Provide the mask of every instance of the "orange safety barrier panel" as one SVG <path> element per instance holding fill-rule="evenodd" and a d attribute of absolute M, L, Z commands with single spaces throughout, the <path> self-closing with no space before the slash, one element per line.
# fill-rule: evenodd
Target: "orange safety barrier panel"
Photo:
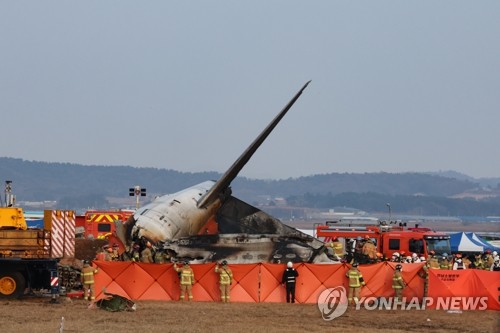
<path fill-rule="evenodd" d="M 327 265 L 303 264 L 297 267 L 299 274 L 299 278 L 297 279 L 296 294 L 296 301 L 300 303 L 316 303 L 317 299 L 321 292 L 328 288 L 343 285 L 346 280 L 345 274 L 349 268 L 347 265 L 343 264 Z M 285 298 L 281 299 L 284 303 Z"/>
<path fill-rule="evenodd" d="M 424 265 L 423 263 L 416 263 L 412 264 L 401 264 L 403 267 L 402 271 L 403 279 L 406 284 L 406 286 L 403 291 L 403 297 L 410 298 L 416 297 L 421 298 L 423 297 L 423 293 L 424 279 L 418 274 Z M 392 288 L 392 278 L 396 263 L 385 263 L 393 268 L 390 274 L 390 278 L 385 281 L 389 281 L 388 290 L 390 287 L 391 291 L 390 297 L 394 295 L 394 292 Z"/>
<path fill-rule="evenodd" d="M 149 264 L 129 262 L 118 262 L 94 261 L 99 272 L 95 277 L 96 300 L 103 297 L 103 291 L 120 295 L 133 300 L 178 300 L 180 295 L 180 288 L 178 274 L 173 268 L 173 264 Z M 259 302 L 259 264 L 244 264 L 242 265 L 229 265 L 233 273 L 233 283 L 231 289 L 231 302 Z M 195 283 L 193 287 L 193 299 L 197 301 L 220 301 L 219 277 L 215 270 L 215 264 L 201 264 L 199 265 L 190 265 L 195 275 Z"/>
<path fill-rule="evenodd" d="M 103 298 L 103 290 L 135 300 L 179 300 L 179 276 L 171 264 L 148 264 L 128 262 L 116 262 L 94 261 L 100 272 L 95 276 L 97 299 Z M 455 271 L 429 270 L 429 298 L 456 296 L 488 297 L 488 309 L 500 310 L 499 295 L 500 273 L 475 270 Z M 233 273 L 233 282 L 231 288 L 231 302 L 285 302 L 285 289 L 281 284 L 281 279 L 286 266 L 282 264 L 263 264 L 243 264 L 229 265 Z M 299 273 L 296 289 L 296 303 L 316 303 L 319 295 L 325 289 L 340 286 L 347 287 L 348 283 L 345 275 L 351 266 L 346 264 L 296 264 L 295 267 Z M 396 263 L 386 262 L 375 264 L 358 266 L 367 285 L 361 289 L 360 297 L 391 297 L 395 294 L 391 284 Z M 216 264 L 192 264 L 196 282 L 193 288 L 193 301 L 220 301 L 219 276 L 214 270 Z M 407 285 L 402 295 L 408 299 L 414 297 L 423 298 L 423 279 L 418 275 L 424 264 L 403 264 L 403 279 Z"/>
<path fill-rule="evenodd" d="M 233 273 L 233 281 L 230 292 L 231 302 L 259 302 L 259 288 L 260 264 L 239 264 L 237 265 L 229 265 Z M 214 300 L 220 301 L 220 292 L 217 291 L 217 298 Z M 218 281 L 216 287 L 218 288 Z M 218 280 L 218 274 L 217 277 L 217 282 Z"/>
<path fill-rule="evenodd" d="M 95 261 L 98 271 L 95 277 L 95 283 L 96 299 L 103 298 L 103 291 L 120 295 L 135 300 L 143 299 L 154 300 L 169 300 L 178 299 L 179 295 L 178 279 L 177 274 L 173 269 L 173 265 L 162 265 L 144 264 L 129 262 L 117 262 Z"/>
<path fill-rule="evenodd" d="M 284 289 L 281 285 L 282 276 L 286 266 L 279 264 L 273 264 L 261 263 L 260 266 L 260 302 L 284 302 L 285 300 L 286 293 Z"/>
<path fill-rule="evenodd" d="M 485 303 L 488 309 L 495 310 L 500 310 L 500 272 L 485 271 L 481 270 L 469 269 L 467 270 L 430 270 L 428 296 L 436 301 L 428 307 L 433 308 L 442 308 L 451 305 L 444 300 L 438 303 L 438 298 L 442 297 L 453 298 L 465 298 L 469 297 L 476 298 L 486 297 Z M 464 302 L 458 302 L 459 306 L 465 310 L 468 305 Z M 470 300 L 469 305 L 475 302 Z M 479 302 L 480 307 L 484 302 Z"/>

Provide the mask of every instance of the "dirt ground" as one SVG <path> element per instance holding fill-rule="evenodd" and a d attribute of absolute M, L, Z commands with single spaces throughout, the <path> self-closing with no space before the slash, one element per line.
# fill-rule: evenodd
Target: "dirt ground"
<path fill-rule="evenodd" d="M 346 333 L 379 332 L 500 332 L 500 312 L 492 311 L 464 311 L 460 313 L 450 313 L 446 311 L 428 310 L 403 311 L 399 310 L 369 310 L 349 308 L 345 314 L 330 321 L 324 321 L 316 305 L 271 303 L 234 303 L 228 304 L 208 302 L 173 302 L 143 301 L 137 302 L 137 312 L 109 312 L 99 309 L 88 310 L 86 301 L 80 300 L 61 299 L 58 304 L 50 304 L 48 299 L 0 300 L 0 311 L 2 319 L 0 325 L 1 332 L 9 333 L 88 332 L 109 333 L 126 332 L 209 332 L 214 331 L 235 333 L 240 332 L 263 332 L 267 333 L 284 332 L 324 332 L 341 331 Z"/>

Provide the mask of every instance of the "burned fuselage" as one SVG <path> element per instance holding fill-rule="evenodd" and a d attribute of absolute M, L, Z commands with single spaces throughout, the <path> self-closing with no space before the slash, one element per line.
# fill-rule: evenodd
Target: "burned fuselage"
<path fill-rule="evenodd" d="M 142 243 L 146 241 L 159 245 L 175 259 L 197 260 L 204 262 L 224 259 L 234 263 L 275 262 L 291 261 L 298 262 L 321 262 L 330 261 L 324 252 L 324 244 L 318 240 L 283 224 L 278 220 L 252 206 L 247 204 L 231 195 L 230 184 L 255 152 L 300 96 L 309 83 L 308 81 L 296 94 L 224 174 L 217 182 L 208 181 L 173 194 L 160 197 L 140 209 L 123 224 L 117 224 L 117 236 L 126 245 Z"/>
<path fill-rule="evenodd" d="M 121 239 L 126 243 L 148 240 L 177 260 L 185 260 L 203 262 L 226 260 L 231 263 L 276 262 L 275 263 L 290 261 L 297 262 L 328 262 L 332 261 L 325 255 L 325 247 L 321 241 L 286 225 L 277 219 L 258 209 L 232 196 L 224 200 L 224 204 L 219 208 L 220 201 L 214 202 L 211 210 L 195 206 L 196 199 L 211 182 L 207 182 L 173 195 L 164 196 L 138 210 L 125 224 L 129 230 L 117 228 L 122 235 Z M 206 227 L 209 222 L 211 227 Z"/>
<path fill-rule="evenodd" d="M 164 242 L 163 247 L 178 258 L 185 260 L 194 260 L 202 262 L 226 260 L 231 263 L 243 263 L 266 262 L 278 263 L 291 261 L 296 262 L 332 262 L 325 253 L 324 244 L 317 239 L 288 226 L 262 211 L 234 197 L 229 197 L 218 211 L 214 219 L 218 232 L 214 234 L 204 234 L 202 229 L 199 235 L 181 238 Z"/>

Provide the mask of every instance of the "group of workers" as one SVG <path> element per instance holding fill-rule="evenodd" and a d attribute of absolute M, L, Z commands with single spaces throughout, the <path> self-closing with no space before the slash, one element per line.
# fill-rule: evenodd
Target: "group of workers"
<path fill-rule="evenodd" d="M 331 242 L 327 250 L 329 257 L 334 260 L 349 263 L 367 264 L 387 261 L 401 263 L 424 263 L 429 261 L 430 268 L 435 268 L 452 270 L 461 269 L 478 269 L 494 271 L 495 270 L 500 270 L 500 258 L 496 251 L 487 250 L 483 253 L 479 253 L 474 255 L 468 255 L 456 254 L 452 256 L 445 253 L 441 255 L 436 255 L 435 251 L 430 251 L 428 258 L 420 254 L 415 253 L 407 254 L 403 251 L 393 253 L 391 257 L 389 258 L 377 251 L 377 247 L 373 240 L 368 235 L 363 238 L 361 236 L 354 239 L 347 240 L 346 245 L 347 249 L 344 251 L 343 243 L 336 237 L 333 237 Z"/>
<path fill-rule="evenodd" d="M 154 263 L 163 264 L 171 261 L 171 257 L 169 253 L 152 245 L 150 241 L 145 241 L 142 246 L 138 243 L 133 244 L 120 254 L 119 246 L 116 242 L 111 246 L 107 244 L 102 247 L 96 256 L 96 260 L 107 261 L 129 261 L 147 263 Z"/>
<path fill-rule="evenodd" d="M 401 253 L 394 253 L 390 261 L 396 263 L 392 281 L 392 287 L 394 290 L 394 296 L 396 301 L 400 301 L 403 290 L 406 286 L 402 276 L 402 272 L 403 268 L 402 263 L 425 263 L 417 274 L 424 279 L 424 297 L 427 297 L 429 276 L 429 269 L 457 270 L 470 269 L 479 269 L 495 271 L 500 271 L 500 257 L 496 251 L 487 250 L 483 253 L 479 253 L 474 256 L 474 262 L 467 257 L 462 257 L 461 253 L 449 257 L 446 253 L 441 256 L 436 255 L 434 251 L 430 251 L 430 255 L 427 261 L 425 257 L 419 257 L 415 254 L 401 260 Z M 358 263 L 354 262 L 349 271 L 345 274 L 349 282 L 348 301 L 351 305 L 357 303 L 359 298 L 359 294 L 362 287 L 366 285 L 362 275 L 358 268 Z"/>
<path fill-rule="evenodd" d="M 180 267 L 176 262 L 173 266 L 174 270 L 178 273 L 180 286 L 180 293 L 179 300 L 185 300 L 187 294 L 187 300 L 191 301 L 193 298 L 192 288 L 195 283 L 194 271 L 190 266 L 188 261 L 184 261 Z M 219 282 L 221 302 L 230 302 L 230 289 L 233 282 L 233 273 L 226 260 L 223 260 L 220 264 L 216 262 L 215 271 L 219 277 Z M 89 261 L 84 261 L 81 276 L 82 285 L 84 290 L 84 300 L 90 300 L 89 308 L 93 308 L 95 299 L 94 284 L 94 275 L 98 273 L 98 269 L 90 265 Z M 296 279 L 299 275 L 297 271 L 293 266 L 292 262 L 288 262 L 285 270 L 282 276 L 282 283 L 286 289 L 286 299 L 287 303 L 295 303 L 295 291 Z"/>
<path fill-rule="evenodd" d="M 190 266 L 188 261 L 184 261 L 182 266 L 178 267 L 177 263 L 174 263 L 174 270 L 178 273 L 180 282 L 180 300 L 184 300 L 187 293 L 188 301 L 193 300 L 192 287 L 195 283 L 195 278 L 193 270 Z M 222 302 L 230 302 L 230 289 L 233 279 L 233 274 L 231 269 L 230 269 L 226 260 L 223 260 L 221 264 L 217 263 L 216 262 L 215 271 L 219 276 L 220 297 Z"/>
<path fill-rule="evenodd" d="M 496 251 L 487 250 L 483 253 L 479 253 L 474 255 L 464 255 L 460 253 L 449 255 L 445 253 L 441 255 L 437 255 L 434 251 L 431 251 L 427 262 L 423 256 L 419 262 L 426 262 L 426 266 L 431 269 L 455 270 L 474 269 L 493 271 L 500 271 L 500 258 Z M 396 261 L 399 256 L 395 253 L 390 261 Z"/>
<path fill-rule="evenodd" d="M 354 305 L 358 303 L 359 297 L 360 292 L 362 287 L 366 285 L 362 274 L 358 267 L 360 265 L 355 261 L 351 266 L 351 268 L 347 271 L 346 276 L 348 279 L 348 286 L 349 286 L 347 299 L 350 305 Z M 401 301 L 401 298 L 403 290 L 406 286 L 402 276 L 402 268 L 403 268 L 401 264 L 396 264 L 395 269 L 392 280 L 392 287 L 395 293 L 394 296 L 396 301 Z"/>
<path fill-rule="evenodd" d="M 488 250 L 483 253 L 476 254 L 473 258 L 459 254 L 452 256 L 446 254 L 438 255 L 431 251 L 428 259 L 415 253 L 408 256 L 403 252 L 394 252 L 390 259 L 384 257 L 376 251 L 376 246 L 371 239 L 367 238 L 363 241 L 357 240 L 351 251 L 345 254 L 343 248 L 343 244 L 335 237 L 330 244 L 331 250 L 330 256 L 335 260 L 351 263 L 351 268 L 347 271 L 346 276 L 348 280 L 348 304 L 354 304 L 358 302 L 360 290 L 366 283 L 358 267 L 360 263 L 372 263 L 382 261 L 388 261 L 396 263 L 392 281 L 395 300 L 400 300 L 403 290 L 406 286 L 402 276 L 403 263 L 425 263 L 418 275 L 424 279 L 424 297 L 427 296 L 429 269 L 444 269 L 448 270 L 477 269 L 500 271 L 500 258 L 497 252 Z M 96 260 L 113 261 L 129 260 L 146 263 L 164 263 L 172 261 L 167 252 L 155 250 L 149 241 L 144 243 L 142 250 L 140 244 L 135 244 L 127 251 L 120 255 L 118 244 L 105 245 L 97 255 Z M 194 273 L 187 260 L 180 267 L 175 261 L 173 268 L 179 274 L 180 290 L 180 300 L 193 299 L 192 288 L 195 282 Z M 230 302 L 230 290 L 233 280 L 233 274 L 226 260 L 216 264 L 215 271 L 219 276 L 220 297 L 222 302 Z M 288 262 L 281 281 L 285 287 L 287 303 L 295 303 L 295 292 L 296 280 L 299 275 L 292 262 Z M 84 289 L 84 299 L 91 301 L 89 307 L 93 307 L 94 297 L 94 276 L 98 271 L 86 261 L 83 266 L 81 278 Z"/>
<path fill-rule="evenodd" d="M 385 260 L 382 254 L 377 251 L 377 247 L 374 241 L 368 236 L 363 237 L 358 237 L 355 239 L 351 239 L 346 242 L 346 251 L 344 251 L 344 247 L 342 242 L 337 237 L 333 237 L 328 249 L 327 250 L 327 255 L 332 259 L 336 261 L 342 261 L 351 264 L 355 262 L 359 264 L 375 263 L 380 262 Z"/>
<path fill-rule="evenodd" d="M 190 266 L 188 261 L 184 261 L 181 266 L 174 262 L 173 268 L 179 274 L 180 290 L 180 300 L 185 300 L 187 294 L 187 300 L 191 301 L 193 298 L 192 287 L 195 283 L 194 271 Z M 354 262 L 346 274 L 348 281 L 348 301 L 352 306 L 358 302 L 361 289 L 366 283 L 360 270 L 358 262 Z M 219 282 L 221 302 L 230 302 L 230 290 L 233 280 L 233 273 L 225 259 L 221 264 L 217 263 L 214 270 L 219 276 Z M 298 271 L 294 268 L 292 262 L 288 262 L 287 267 L 283 273 L 281 282 L 285 286 L 287 303 L 295 303 L 295 289 L 297 278 L 299 275 Z M 94 275 L 99 271 L 88 263 L 90 262 L 84 262 L 82 273 L 82 282 L 84 289 L 84 299 L 91 301 L 89 307 L 92 307 L 94 299 Z M 450 269 L 448 258 L 443 258 L 440 262 L 437 256 L 432 254 L 422 267 L 418 275 L 424 279 L 424 297 L 427 296 L 429 269 Z M 402 275 L 403 265 L 396 261 L 398 256 L 394 256 L 396 264 L 392 279 L 392 285 L 395 301 L 401 301 L 401 296 L 406 285 Z M 492 256 L 493 266 L 499 267 L 500 258 L 496 252 L 486 253 L 487 260 Z M 467 269 L 461 257 L 457 256 L 453 265 L 457 269 Z"/>

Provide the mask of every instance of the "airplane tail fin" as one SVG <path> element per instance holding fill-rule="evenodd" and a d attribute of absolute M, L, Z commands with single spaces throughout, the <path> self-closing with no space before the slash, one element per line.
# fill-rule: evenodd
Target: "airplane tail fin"
<path fill-rule="evenodd" d="M 200 198 L 197 204 L 197 207 L 205 207 L 211 203 L 224 193 L 234 179 L 256 151 L 285 115 L 287 112 L 294 104 L 311 81 L 307 81 L 304 85 L 279 113 L 268 125 L 253 142 L 214 185 L 211 189 Z"/>

